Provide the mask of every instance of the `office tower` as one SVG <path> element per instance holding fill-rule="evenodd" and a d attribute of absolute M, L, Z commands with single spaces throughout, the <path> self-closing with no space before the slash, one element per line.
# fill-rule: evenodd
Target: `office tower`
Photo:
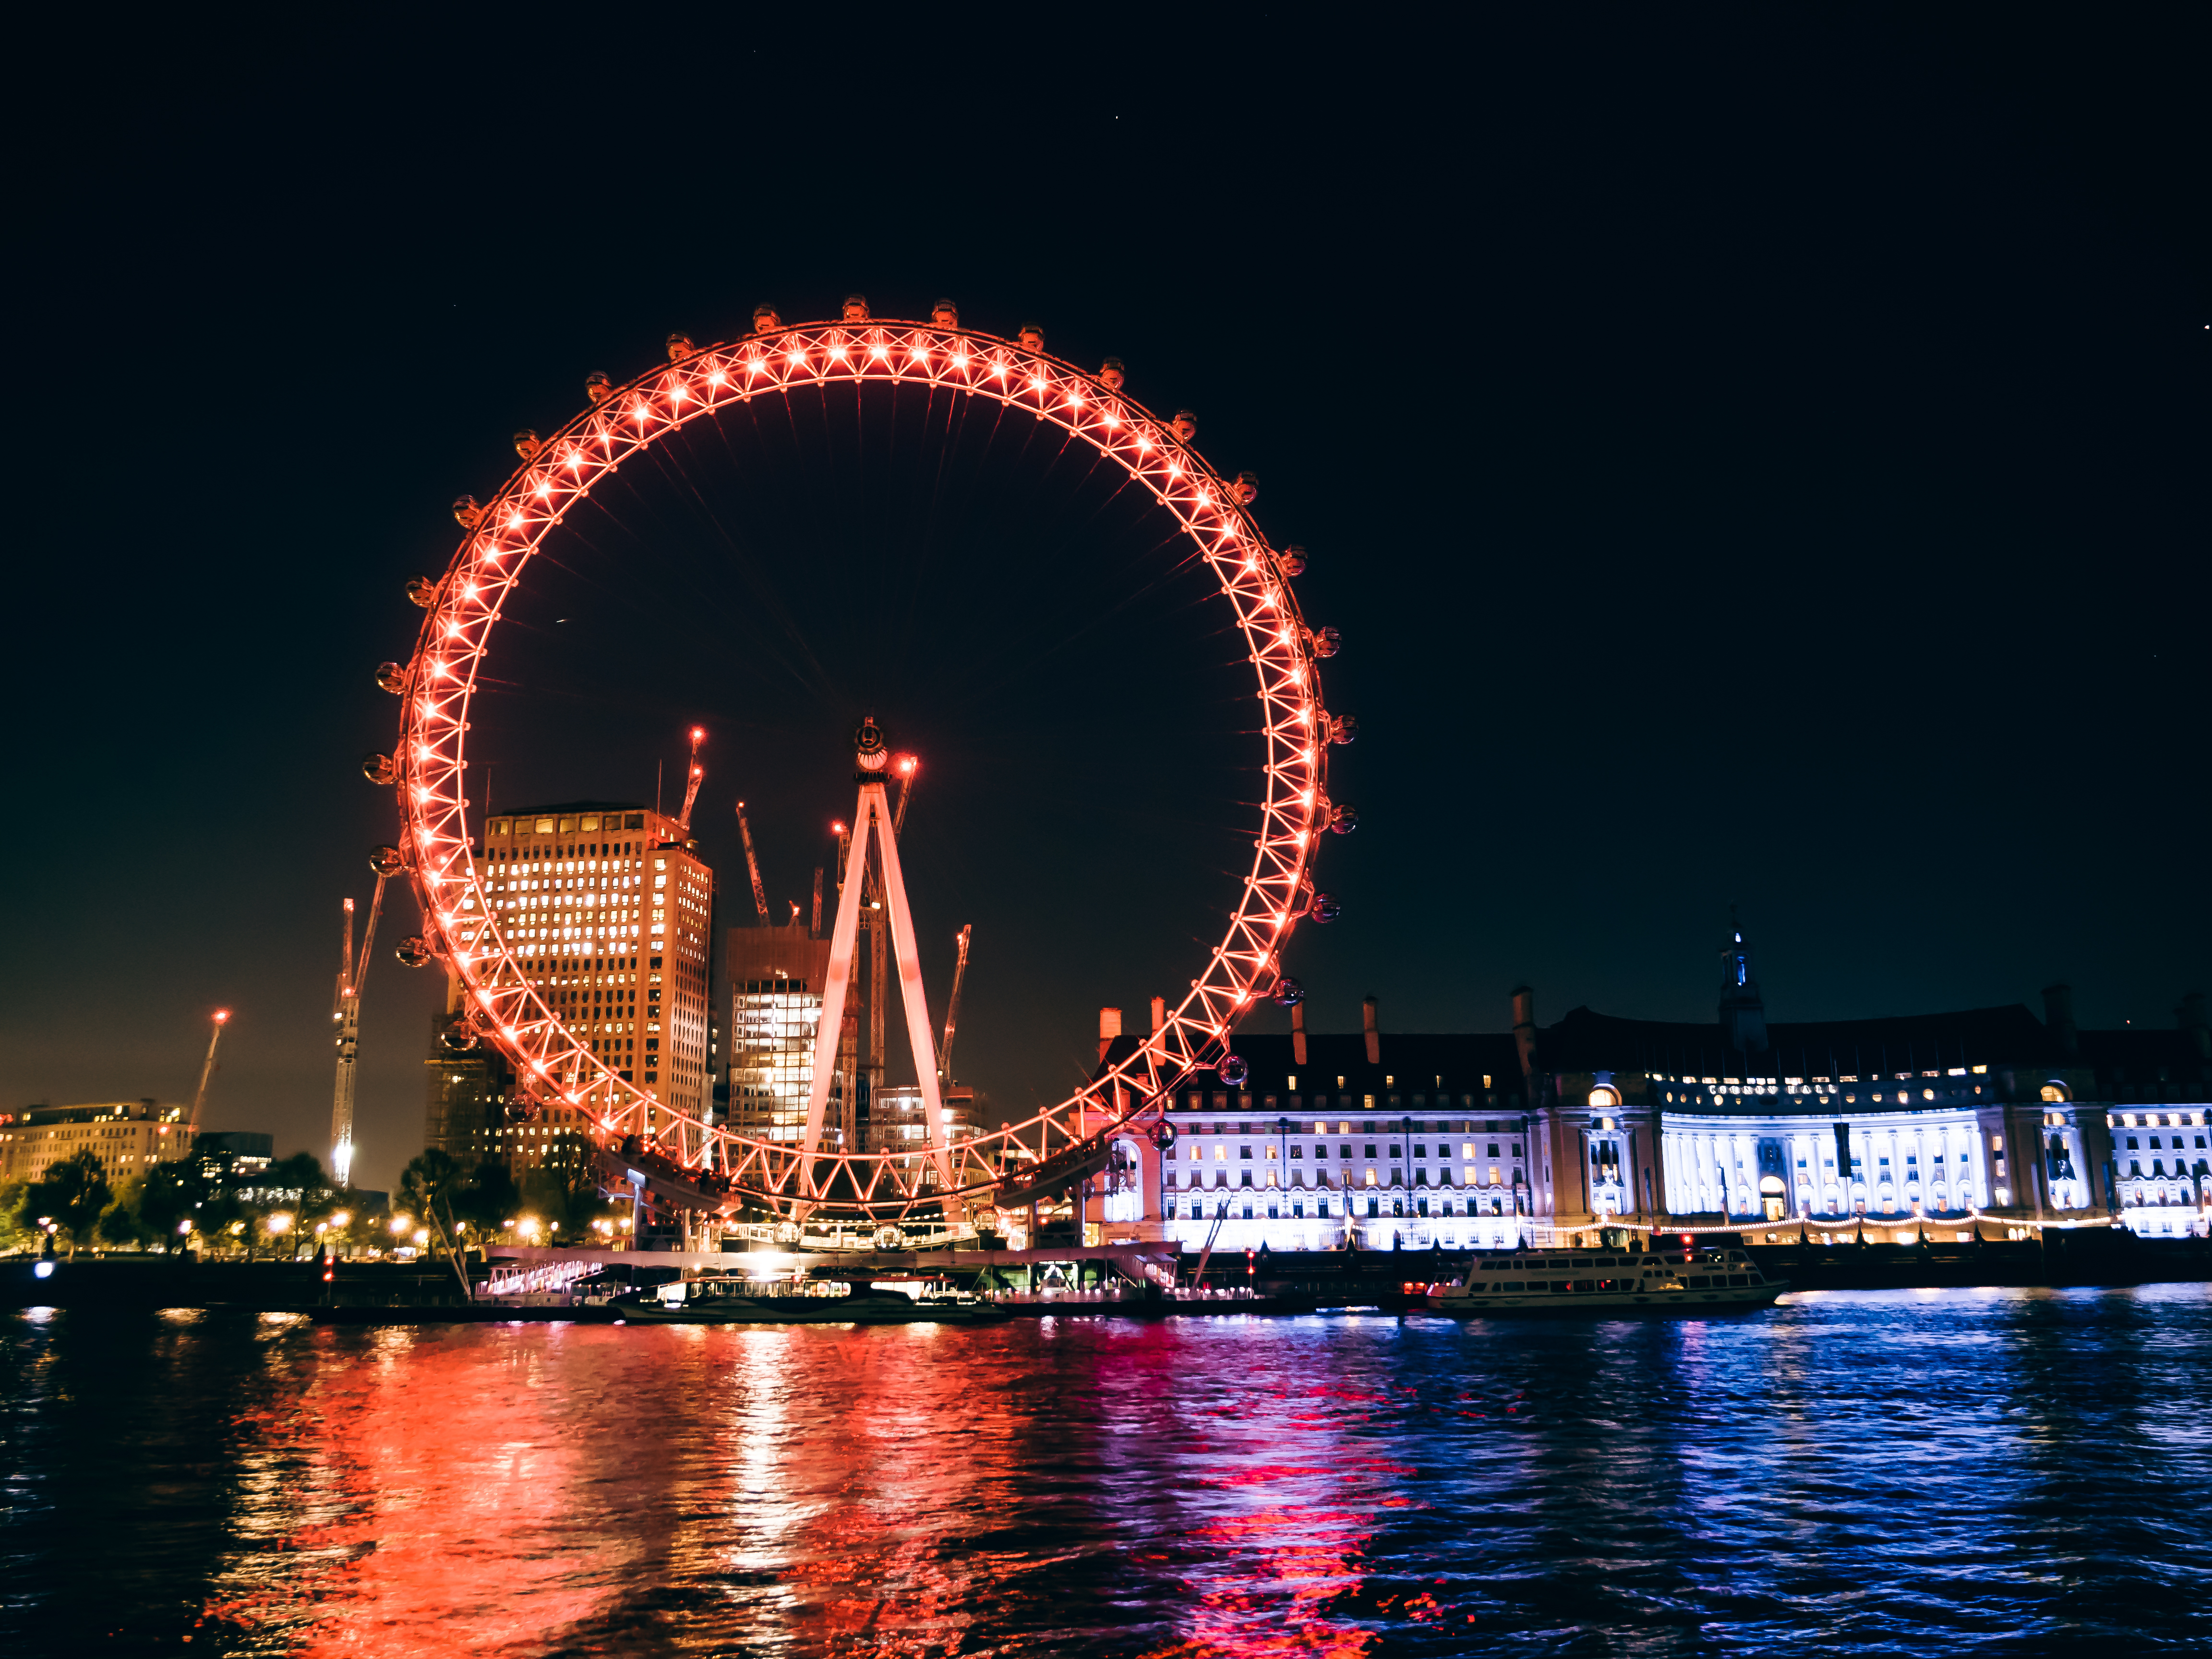
<path fill-rule="evenodd" d="M 744 1134 L 794 1143 L 803 1136 L 830 951 L 829 939 L 814 937 L 797 921 L 788 925 L 735 927 L 726 933 L 725 971 L 732 991 L 729 1035 L 731 1126 Z M 850 1129 L 848 1108 L 853 1099 L 852 1033 L 848 1031 L 831 1084 L 831 1120 Z M 848 1133 L 842 1145 L 858 1145 Z"/>
<path fill-rule="evenodd" d="M 483 854 L 490 903 L 508 945 L 553 1011 L 606 1066 L 658 1103 L 648 1113 L 648 1128 L 664 1133 L 681 1122 L 703 1122 L 709 1103 L 708 976 L 714 878 L 675 818 L 629 803 L 573 802 L 503 813 L 488 821 Z M 549 1079 L 552 1096 L 577 1088 L 586 1109 L 602 1103 L 586 1075 Z M 566 1104 L 549 1098 L 550 1115 L 557 1121 Z"/>

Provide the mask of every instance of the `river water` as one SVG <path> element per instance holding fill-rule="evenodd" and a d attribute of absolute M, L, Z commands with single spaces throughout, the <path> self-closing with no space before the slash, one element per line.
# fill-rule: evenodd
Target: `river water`
<path fill-rule="evenodd" d="M 40 1654 L 660 1655 L 1864 1654 L 2203 1650 L 2212 1639 L 2212 1289 L 2190 1285 L 2128 1291 L 1825 1293 L 1732 1321 L 1456 1323 L 1424 1317 L 1024 1320 L 991 1328 L 468 1327 L 338 1330 L 255 1315 L 0 1314 L 0 1652 Z"/>

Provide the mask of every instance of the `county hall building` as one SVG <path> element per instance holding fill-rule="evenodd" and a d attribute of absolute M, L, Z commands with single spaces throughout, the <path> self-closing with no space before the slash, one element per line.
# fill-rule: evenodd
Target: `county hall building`
<path fill-rule="evenodd" d="M 2051 988 L 2041 1018 L 2022 1006 L 1866 1020 L 1770 1024 L 1741 936 L 1724 946 L 1718 1017 L 1712 1024 L 1626 1019 L 1578 1008 L 1548 1027 L 1537 1024 L 1533 992 L 1515 992 L 1510 1034 L 1401 1035 L 1384 1032 L 1371 998 L 1359 1033 L 1238 1036 L 1231 1046 L 1249 1070 L 1237 1089 L 1194 1080 L 1172 1099 L 1169 1147 L 1132 1135 L 1090 1213 L 1106 1227 L 1150 1222 L 1194 1249 L 1212 1237 L 1216 1249 L 1495 1248 L 1606 1224 L 1752 1227 L 1760 1223 L 1964 1231 L 1978 1213 L 1990 1228 L 2117 1220 L 2153 1237 L 2203 1231 L 2212 1207 L 2212 1036 L 2201 994 L 2184 999 L 2173 1030 L 2079 1030 L 2067 987 Z M 1133 1051 L 1139 1038 L 1107 1036 L 1101 1042 L 1113 1059 Z"/>

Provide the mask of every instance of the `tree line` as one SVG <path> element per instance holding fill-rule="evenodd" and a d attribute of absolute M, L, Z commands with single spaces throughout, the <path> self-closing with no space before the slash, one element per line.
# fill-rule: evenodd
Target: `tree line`
<path fill-rule="evenodd" d="M 98 1153 L 85 1148 L 46 1167 L 40 1180 L 0 1185 L 0 1249 L 36 1249 L 51 1227 L 58 1248 L 122 1249 L 290 1255 L 323 1243 L 341 1255 L 424 1241 L 437 1254 L 488 1242 L 528 1218 L 544 1242 L 589 1243 L 592 1220 L 621 1213 L 622 1206 L 605 1200 L 586 1170 L 557 1168 L 530 1171 L 519 1184 L 502 1159 L 488 1158 L 467 1166 L 441 1151 L 428 1149 L 408 1164 L 392 1200 L 334 1183 L 314 1155 L 299 1152 L 249 1175 L 229 1174 L 221 1154 L 203 1138 L 190 1156 L 112 1181 Z"/>

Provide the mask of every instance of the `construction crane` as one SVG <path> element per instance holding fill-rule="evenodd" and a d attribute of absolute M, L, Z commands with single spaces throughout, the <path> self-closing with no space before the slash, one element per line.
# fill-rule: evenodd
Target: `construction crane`
<path fill-rule="evenodd" d="M 688 839 L 690 817 L 703 778 L 703 769 L 697 761 L 698 753 L 706 734 L 703 728 L 695 726 L 690 731 L 691 755 L 686 793 L 678 822 L 680 837 Z"/>
<path fill-rule="evenodd" d="M 754 845 L 744 811 L 745 803 L 740 800 L 736 803 L 736 812 L 746 857 L 753 895 L 763 927 L 770 926 L 770 914 Z M 794 904 L 794 921 L 797 908 Z"/>
<path fill-rule="evenodd" d="M 957 937 L 957 959 L 943 1036 L 939 1048 L 938 1068 L 940 1082 L 948 1087 L 952 1082 L 951 1061 L 959 1005 L 970 947 L 972 924 L 964 925 Z"/>
<path fill-rule="evenodd" d="M 899 798 L 894 814 L 894 833 L 902 834 L 904 820 L 918 777 L 919 757 L 910 753 L 903 753 L 896 757 L 895 767 L 901 780 Z"/>
<path fill-rule="evenodd" d="M 222 1032 L 230 1017 L 230 1011 L 218 1008 L 213 1014 L 213 1030 L 186 1127 L 185 1138 L 187 1150 L 197 1135 L 201 1115 L 212 1073 L 216 1068 L 217 1048 Z"/>
<path fill-rule="evenodd" d="M 336 983 L 331 1018 L 336 1030 L 337 1066 L 331 1127 L 331 1172 L 339 1188 L 348 1188 L 355 1150 L 353 1133 L 362 982 L 366 975 L 387 879 L 397 865 L 396 854 L 387 860 L 383 848 L 371 866 L 377 871 L 377 880 L 358 955 L 355 953 L 353 938 L 355 901 L 344 898 L 341 960 Z"/>

